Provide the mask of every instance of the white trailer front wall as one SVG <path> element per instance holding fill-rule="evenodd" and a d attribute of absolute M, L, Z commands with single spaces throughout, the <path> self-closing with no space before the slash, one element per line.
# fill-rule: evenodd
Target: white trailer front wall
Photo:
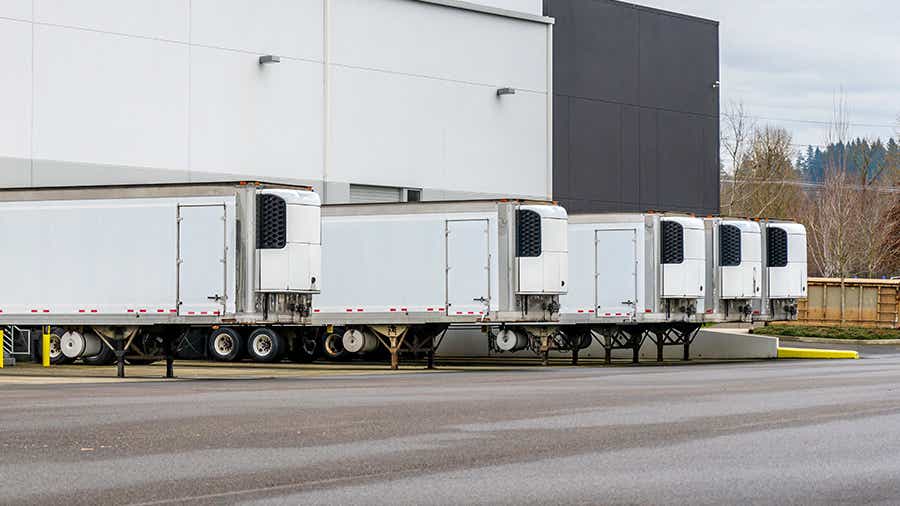
<path fill-rule="evenodd" d="M 233 197 L 197 197 L 174 199 L 113 199 L 80 201 L 10 202 L 0 203 L 0 231 L 5 237 L 12 238 L 4 249 L 0 266 L 0 286 L 6 287 L 0 294 L 0 309 L 4 316 L 41 314 L 64 315 L 97 314 L 103 316 L 111 315 L 172 314 L 178 311 L 179 294 L 186 286 L 179 287 L 179 206 L 189 206 L 194 209 L 218 208 L 217 215 L 231 218 L 206 221 L 205 226 L 193 230 L 189 236 L 209 232 L 209 238 L 218 238 L 216 259 L 225 258 L 225 264 L 217 260 L 211 268 L 221 271 L 222 287 L 227 297 L 224 312 L 235 313 L 235 201 Z M 205 312 L 211 315 L 216 309 L 199 307 L 209 302 L 206 295 L 187 302 L 196 307 L 184 309 L 198 316 Z M 194 278 L 183 276 L 185 283 Z"/>
<path fill-rule="evenodd" d="M 807 263 L 807 240 L 805 226 L 794 223 L 769 223 L 768 227 L 784 230 L 787 236 L 787 264 L 782 266 L 768 266 L 768 298 L 773 299 L 794 299 L 807 297 L 808 268 Z"/>
<path fill-rule="evenodd" d="M 347 202 L 350 183 L 422 188 L 425 199 L 451 199 L 469 196 L 549 197 L 552 193 L 550 155 L 550 26 L 537 0 L 487 0 L 467 3 L 407 0 L 306 0 L 291 2 L 240 0 L 81 0 L 6 0 L 0 6 L 0 63 L 5 71 L 0 94 L 0 187 L 86 185 L 250 179 L 312 184 L 325 189 L 326 202 Z M 259 55 L 280 55 L 279 64 L 258 65 Z M 514 87 L 517 94 L 497 97 L 497 88 Z"/>
<path fill-rule="evenodd" d="M 761 294 L 761 277 L 762 273 L 761 250 L 761 237 L 759 224 L 754 222 L 725 221 L 721 223 L 738 227 L 740 231 L 741 242 L 740 246 L 741 258 L 740 265 L 734 266 L 721 266 L 721 294 L 722 298 L 741 299 L 759 298 Z"/>
<path fill-rule="evenodd" d="M 678 263 L 663 263 L 662 268 L 662 298 L 683 298 L 690 299 L 703 297 L 705 288 L 706 256 L 705 235 L 703 221 L 698 218 L 676 217 L 665 217 L 661 220 L 678 223 L 683 227 L 683 260 Z"/>
<path fill-rule="evenodd" d="M 452 308 L 447 306 L 449 294 L 446 281 L 452 270 L 447 270 L 448 236 L 448 223 L 485 222 L 487 232 L 487 248 L 483 253 L 485 260 L 489 254 L 488 293 L 481 295 L 490 300 L 490 311 L 497 311 L 497 298 L 491 298 L 490 287 L 499 286 L 499 270 L 497 266 L 497 217 L 495 213 L 455 213 L 366 216 L 326 216 L 323 220 L 323 272 L 329 273 L 321 285 L 321 294 L 314 299 L 314 313 L 333 314 L 384 313 L 388 314 L 415 313 L 445 313 L 449 316 L 481 314 L 486 311 L 484 304 L 472 300 L 460 301 Z M 466 240 L 470 252 L 477 253 L 482 249 Z"/>

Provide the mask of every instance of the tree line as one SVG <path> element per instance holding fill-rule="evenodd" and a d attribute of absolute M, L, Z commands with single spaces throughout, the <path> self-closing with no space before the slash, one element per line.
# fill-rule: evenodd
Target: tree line
<path fill-rule="evenodd" d="M 890 138 L 885 142 L 880 139 L 871 140 L 863 138 L 856 138 L 846 144 L 842 142 L 826 145 L 823 150 L 820 146 L 807 146 L 806 150 L 799 153 L 795 162 L 795 168 L 805 180 L 819 183 L 825 181 L 826 167 L 835 160 L 845 159 L 847 163 L 846 169 L 848 173 L 857 174 L 864 170 L 871 172 L 888 166 L 895 165 L 900 158 L 900 144 L 894 138 Z M 859 167 L 864 161 L 868 163 L 866 168 Z"/>
<path fill-rule="evenodd" d="M 722 146 L 726 155 L 721 174 L 721 210 L 723 215 L 768 219 L 786 219 L 804 223 L 808 233 L 808 254 L 811 275 L 844 278 L 855 277 L 878 278 L 900 276 L 900 141 L 900 127 L 896 137 L 887 140 L 850 137 L 842 106 L 836 107 L 835 119 L 822 140 L 824 148 L 809 148 L 798 156 L 789 132 L 783 128 L 756 125 L 740 104 L 730 108 L 724 116 L 722 128 Z"/>

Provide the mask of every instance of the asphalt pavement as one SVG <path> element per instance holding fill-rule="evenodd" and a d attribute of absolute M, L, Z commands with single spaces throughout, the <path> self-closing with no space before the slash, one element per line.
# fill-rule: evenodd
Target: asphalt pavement
<path fill-rule="evenodd" d="M 754 504 L 900 503 L 900 356 L 896 348 L 869 353 L 855 361 L 777 361 L 659 366 L 515 368 L 423 374 L 390 374 L 242 380 L 206 380 L 0 386 L 0 503 L 9 504 L 478 504 Z"/>

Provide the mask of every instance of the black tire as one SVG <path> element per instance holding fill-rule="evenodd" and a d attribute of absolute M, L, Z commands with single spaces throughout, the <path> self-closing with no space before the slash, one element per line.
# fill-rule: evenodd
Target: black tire
<path fill-rule="evenodd" d="M 108 347 L 105 343 L 102 343 L 100 351 L 97 355 L 86 357 L 82 357 L 82 362 L 87 365 L 107 365 L 114 364 L 116 360 L 115 352 Z"/>
<path fill-rule="evenodd" d="M 247 340 L 247 352 L 251 359 L 257 362 L 266 363 L 275 362 L 279 360 L 286 346 L 285 340 L 279 333 L 272 329 L 268 328 L 258 328 L 251 333 Z"/>
<path fill-rule="evenodd" d="M 50 330 L 50 363 L 54 365 L 59 365 L 71 363 L 75 360 L 62 354 L 61 338 L 65 331 L 65 329 L 57 327 L 52 327 Z M 37 331 L 39 336 L 38 344 L 37 348 L 38 352 L 38 358 L 42 360 L 42 353 L 43 347 L 42 343 L 43 335 L 43 331 L 40 327 Z"/>
<path fill-rule="evenodd" d="M 593 342 L 593 337 L 591 332 L 586 332 L 581 335 L 579 346 L 579 349 L 583 350 L 591 346 Z"/>
<path fill-rule="evenodd" d="M 290 357 L 291 361 L 299 363 L 308 363 L 312 362 L 317 358 L 321 351 L 321 344 L 319 334 L 313 331 L 304 329 L 296 332 L 292 339 Z"/>
<path fill-rule="evenodd" d="M 336 361 L 342 361 L 350 359 L 350 354 L 344 349 L 342 341 L 342 335 L 339 333 L 331 333 L 323 336 L 321 349 L 324 357 L 329 360 Z"/>
<path fill-rule="evenodd" d="M 159 360 L 153 358 L 144 358 L 147 357 L 155 357 L 163 354 L 162 346 L 157 340 L 156 336 L 143 331 L 134 341 L 131 346 L 131 352 L 139 355 L 134 357 L 126 357 L 126 363 L 130 365 L 149 365 Z"/>
<path fill-rule="evenodd" d="M 209 358 L 216 361 L 229 362 L 233 362 L 239 358 L 244 346 L 244 340 L 240 333 L 235 329 L 227 327 L 222 327 L 212 331 L 207 342 L 207 350 Z"/>

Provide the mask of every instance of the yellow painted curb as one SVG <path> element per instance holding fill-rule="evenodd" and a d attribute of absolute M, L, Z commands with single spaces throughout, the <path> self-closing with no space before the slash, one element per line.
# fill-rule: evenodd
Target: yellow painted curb
<path fill-rule="evenodd" d="M 843 350 L 815 349 L 779 347 L 777 353 L 777 358 L 804 359 L 858 359 L 859 355 L 857 351 Z"/>

